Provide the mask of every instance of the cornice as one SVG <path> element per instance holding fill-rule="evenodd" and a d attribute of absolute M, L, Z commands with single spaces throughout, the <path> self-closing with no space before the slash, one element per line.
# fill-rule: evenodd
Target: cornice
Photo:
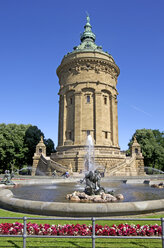
<path fill-rule="evenodd" d="M 87 57 L 89 58 L 75 58 L 72 60 L 67 60 L 67 62 L 62 62 L 60 66 L 57 69 L 57 74 L 59 78 L 61 73 L 78 74 L 82 71 L 89 71 L 94 70 L 96 74 L 102 72 L 110 74 L 113 78 L 117 79 L 118 76 L 120 72 L 120 71 L 119 67 L 113 62 L 100 58 Z"/>
<path fill-rule="evenodd" d="M 62 92 L 67 92 L 72 90 L 75 91 L 75 95 L 76 93 L 80 93 L 79 88 L 76 92 L 76 89 L 75 89 L 77 85 L 84 85 L 83 89 L 84 88 L 92 88 L 96 90 L 97 90 L 97 86 L 99 83 L 99 85 L 103 85 L 103 88 L 104 86 L 106 87 L 101 90 L 103 91 L 104 90 L 108 90 L 108 88 L 110 88 L 109 91 L 111 92 L 110 89 L 113 90 L 111 91 L 115 91 L 115 94 L 118 95 L 118 93 L 117 89 L 113 86 L 106 83 L 97 81 L 98 82 L 78 82 L 70 84 L 67 84 L 61 88 L 60 89 L 58 95 L 62 94 Z M 92 86 L 95 85 L 95 87 Z M 95 92 L 98 93 L 97 91 Z"/>

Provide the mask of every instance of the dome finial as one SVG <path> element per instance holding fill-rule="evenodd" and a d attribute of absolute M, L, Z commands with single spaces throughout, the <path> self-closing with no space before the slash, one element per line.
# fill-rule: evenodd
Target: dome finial
<path fill-rule="evenodd" d="M 80 36 L 80 38 L 81 42 L 79 46 L 74 47 L 74 51 L 77 51 L 75 52 L 82 50 L 89 50 L 96 51 L 94 50 L 101 51 L 102 53 L 102 48 L 101 46 L 97 46 L 95 43 L 96 36 L 95 35 L 92 31 L 92 27 L 90 23 L 90 17 L 87 11 L 86 12 L 86 24 L 85 24 L 83 33 Z"/>
<path fill-rule="evenodd" d="M 86 10 L 86 16 L 87 14 L 86 20 L 87 18 L 87 23 L 90 23 L 90 19 L 89 14 Z"/>
<path fill-rule="evenodd" d="M 93 41 L 94 43 L 95 39 L 95 35 L 92 31 L 92 27 L 90 23 L 90 18 L 88 13 L 86 11 L 87 16 L 87 18 L 86 16 L 87 21 L 84 27 L 84 31 L 80 38 L 81 38 L 81 40 L 82 42 L 87 39 L 89 39 Z"/>

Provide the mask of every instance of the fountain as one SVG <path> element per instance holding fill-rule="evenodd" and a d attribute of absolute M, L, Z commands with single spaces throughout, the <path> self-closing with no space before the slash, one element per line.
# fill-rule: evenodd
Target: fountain
<path fill-rule="evenodd" d="M 76 191 L 71 194 L 67 194 L 66 199 L 71 200 L 69 201 L 84 202 L 97 202 L 101 203 L 110 202 L 114 202 L 118 200 L 122 200 L 124 198 L 122 194 L 119 194 L 115 196 L 113 196 L 113 191 L 111 192 L 106 192 L 106 191 L 100 184 L 101 176 L 100 172 L 96 169 L 95 170 L 94 155 L 94 148 L 93 141 L 91 135 L 88 135 L 87 138 L 87 143 L 86 141 L 87 146 L 85 160 L 85 177 L 80 181 L 81 183 L 86 182 L 86 186 L 85 187 L 84 192 L 82 192 Z"/>
<path fill-rule="evenodd" d="M 84 192 L 88 195 L 100 195 L 101 193 L 105 193 L 105 189 L 104 188 L 100 186 L 100 182 L 101 176 L 99 171 L 97 170 L 93 171 L 89 171 L 88 174 L 87 172 L 84 179 L 83 180 L 85 179 L 86 183 L 86 186 Z"/>
<path fill-rule="evenodd" d="M 79 182 L 79 178 L 72 178 L 60 179 L 53 177 L 46 179 L 46 178 L 30 179 L 17 181 L 17 183 L 12 190 L 7 188 L 7 184 L 0 192 L 0 203 L 1 207 L 9 210 L 27 213 L 55 216 L 87 217 L 88 216 L 118 216 L 147 213 L 157 211 L 164 211 L 164 188 L 157 188 L 149 187 L 149 185 L 135 186 L 136 185 L 123 184 L 123 179 L 118 182 L 117 194 L 119 189 L 123 194 L 125 199 L 120 202 L 116 202 L 120 199 L 106 192 L 105 187 L 100 185 L 100 175 L 94 162 L 94 146 L 90 135 L 87 140 L 88 140 L 86 152 L 84 177 L 82 181 L 86 183 L 82 193 L 79 189 L 80 200 L 77 200 L 77 196 L 75 192 L 71 194 L 76 200 L 72 202 L 64 199 L 70 190 L 72 192 Z M 153 192 L 157 193 L 157 197 L 149 198 L 149 196 L 146 200 L 141 197 L 144 189 L 146 189 L 145 194 L 149 195 L 149 193 Z M 137 196 L 137 200 L 133 197 L 129 200 L 127 195 L 134 192 L 134 196 Z M 106 183 L 109 186 L 108 178 L 105 178 L 102 183 Z M 24 184 L 24 199 L 21 189 Z M 148 179 L 149 177 L 145 176 L 141 179 L 143 180 Z M 30 194 L 36 193 L 33 199 Z M 46 197 L 44 201 L 43 197 L 44 193 Z M 160 178 L 164 181 L 164 176 Z M 55 195 L 53 199 L 52 191 Z M 137 194 L 137 186 L 139 190 Z M 135 176 L 136 182 L 138 180 Z M 108 186 L 108 191 L 110 190 Z M 18 191 L 18 194 L 15 192 Z M 6 173 L 6 175 L 10 173 Z M 111 185 L 111 178 L 110 183 Z"/>
<path fill-rule="evenodd" d="M 125 200 L 122 202 L 106 202 L 102 203 L 98 202 L 72 202 L 64 199 L 69 190 L 73 192 L 72 190 L 77 184 L 79 179 L 74 181 L 70 179 L 56 179 L 51 178 L 47 179 L 30 179 L 18 181 L 16 187 L 12 190 L 5 187 L 5 189 L 1 189 L 0 194 L 0 204 L 2 208 L 14 211 L 37 214 L 55 216 L 71 216 L 76 217 L 97 216 L 120 216 L 134 214 L 138 214 L 164 210 L 164 194 L 163 189 L 153 188 L 148 185 L 139 186 L 139 191 L 137 194 L 137 186 L 126 184 L 119 182 L 119 189 L 125 191 Z M 146 194 L 149 195 L 153 192 L 158 193 L 156 197 L 150 198 L 147 200 L 142 200 L 141 196 L 144 188 L 146 190 Z M 126 201 L 129 196 L 126 195 L 133 191 L 135 196 L 139 197 L 138 198 L 137 202 L 133 197 L 131 202 Z M 29 196 L 33 194 L 33 198 Z M 17 189 L 18 193 L 15 193 Z"/>
<path fill-rule="evenodd" d="M 92 136 L 90 135 L 87 136 L 86 147 L 86 152 L 84 164 L 85 170 L 85 172 L 92 171 L 96 170 L 95 169 L 95 165 L 94 158 L 95 157 L 94 152 L 94 144 L 92 138 Z"/>
<path fill-rule="evenodd" d="M 8 171 L 7 169 L 5 172 L 5 176 L 4 174 L 2 181 L 1 179 L 0 184 L 11 185 L 15 185 L 15 183 L 10 180 L 14 177 L 14 173 L 10 173 L 9 169 Z"/>
<path fill-rule="evenodd" d="M 153 175 L 158 174 L 156 175 L 160 174 L 164 174 L 164 172 L 158 169 L 150 167 L 146 167 L 145 165 L 144 170 L 146 173 L 147 174 Z"/>

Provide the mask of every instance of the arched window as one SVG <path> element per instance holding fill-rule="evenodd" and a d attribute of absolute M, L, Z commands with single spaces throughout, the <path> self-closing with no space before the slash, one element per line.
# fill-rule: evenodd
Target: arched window
<path fill-rule="evenodd" d="M 87 103 L 90 103 L 90 95 L 87 95 Z"/>
<path fill-rule="evenodd" d="M 104 96 L 104 104 L 107 105 L 107 98 L 108 97 Z"/>

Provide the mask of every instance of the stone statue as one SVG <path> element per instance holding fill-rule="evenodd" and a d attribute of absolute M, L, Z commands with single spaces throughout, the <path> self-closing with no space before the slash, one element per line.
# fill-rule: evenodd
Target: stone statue
<path fill-rule="evenodd" d="M 100 186 L 100 182 L 101 176 L 99 171 L 97 170 L 93 171 L 91 170 L 86 173 L 84 178 L 81 181 L 80 179 L 81 184 L 85 179 L 86 183 L 86 186 L 84 192 L 75 191 L 71 194 L 67 194 L 66 199 L 73 201 L 80 202 L 93 202 L 98 203 L 115 202 L 119 200 L 123 200 L 124 198 L 122 194 L 118 194 L 114 196 L 113 192 L 105 192 L 105 190 L 104 188 Z"/>
<path fill-rule="evenodd" d="M 55 177 L 56 175 L 56 171 L 55 169 L 52 173 L 52 176 Z"/>
<path fill-rule="evenodd" d="M 86 20 L 87 18 L 87 23 L 90 23 L 90 18 L 88 13 L 87 12 L 87 16 Z"/>
<path fill-rule="evenodd" d="M 90 172 L 86 173 L 85 178 L 80 182 L 86 181 L 86 185 L 85 190 L 84 192 L 88 195 L 97 195 L 103 192 L 105 192 L 104 188 L 100 186 L 100 182 L 101 176 L 99 171 L 97 170 L 93 171 L 88 171 Z"/>
<path fill-rule="evenodd" d="M 5 175 L 4 175 L 2 180 L 0 182 L 1 184 L 10 185 L 15 185 L 15 183 L 14 183 L 10 180 L 14 177 L 14 173 L 11 173 L 11 175 L 9 170 L 5 170 Z"/>

